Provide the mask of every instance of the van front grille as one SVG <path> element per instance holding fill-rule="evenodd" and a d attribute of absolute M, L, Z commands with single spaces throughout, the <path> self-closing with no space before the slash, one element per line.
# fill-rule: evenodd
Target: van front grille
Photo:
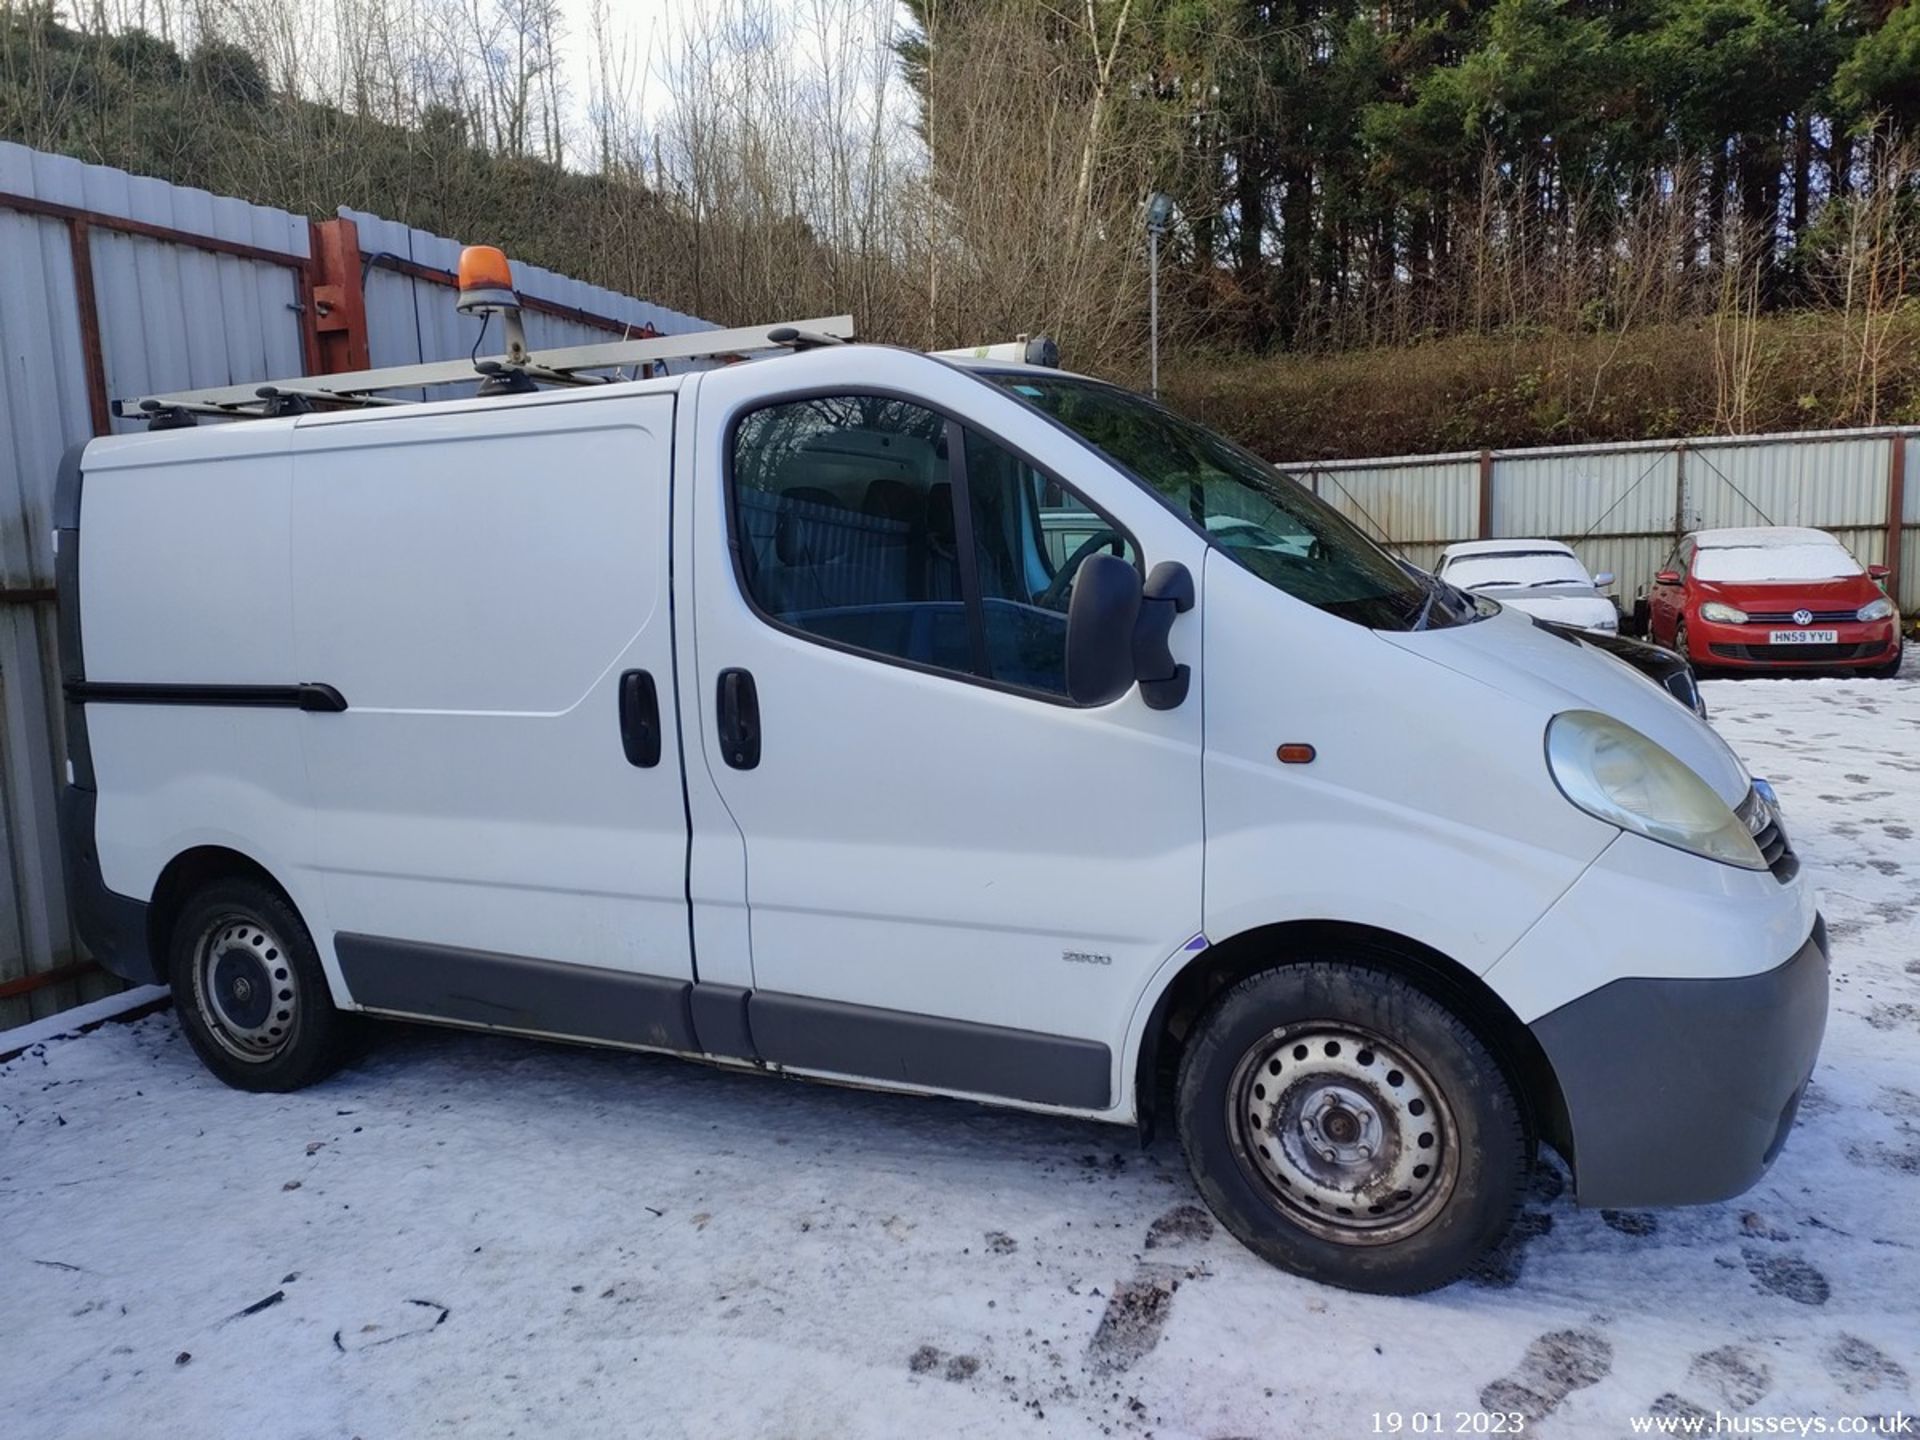
<path fill-rule="evenodd" d="M 1778 815 L 1757 789 L 1751 789 L 1736 813 L 1749 830 L 1765 861 L 1769 870 L 1780 883 L 1788 883 L 1798 874 L 1799 864 Z"/>

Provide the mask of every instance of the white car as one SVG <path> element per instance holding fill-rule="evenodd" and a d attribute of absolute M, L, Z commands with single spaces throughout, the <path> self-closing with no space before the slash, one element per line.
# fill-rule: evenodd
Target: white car
<path fill-rule="evenodd" d="M 1178 1133 L 1200 1193 L 1241 1242 L 1303 1276 L 1400 1294 L 1448 1283 L 1501 1241 L 1543 1142 L 1567 1156 L 1583 1205 L 1715 1202 L 1754 1184 L 1786 1136 L 1824 1034 L 1829 959 L 1813 893 L 1766 798 L 1715 731 L 1622 663 L 1403 566 L 1305 488 L 1228 442 L 1121 388 L 1035 366 L 817 341 L 795 354 L 652 379 L 191 425 L 225 393 L 154 405 L 155 430 L 95 439 L 63 465 L 55 514 L 69 768 L 61 809 L 70 894 L 88 950 L 121 976 L 173 984 L 181 1026 L 213 1072 L 243 1090 L 299 1088 L 341 1063 L 355 1012 L 683 1055 L 721 1066 L 994 1103 Z M 1043 514 L 1073 511 L 1081 539 L 1051 550 Z M 743 1091 L 732 1145 L 765 1131 Z"/>
<path fill-rule="evenodd" d="M 1547 539 L 1503 539 L 1462 542 L 1445 548 L 1436 573 L 1446 581 L 1542 619 L 1577 628 L 1612 634 L 1619 629 L 1619 609 L 1614 600 L 1600 593 L 1615 580 L 1609 571 L 1592 576 L 1568 545 Z"/>

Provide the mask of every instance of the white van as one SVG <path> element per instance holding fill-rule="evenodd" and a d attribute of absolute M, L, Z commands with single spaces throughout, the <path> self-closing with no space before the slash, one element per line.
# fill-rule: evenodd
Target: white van
<path fill-rule="evenodd" d="M 1202 1194 L 1236 1237 L 1286 1269 L 1356 1289 L 1410 1293 L 1449 1282 L 1502 1238 L 1541 1142 L 1566 1156 L 1585 1205 L 1710 1202 L 1752 1185 L 1789 1130 L 1825 1028 L 1827 950 L 1813 896 L 1771 808 L 1716 733 L 1647 679 L 1585 644 L 1403 568 L 1298 484 L 1138 395 L 1051 369 L 840 344 L 666 379 L 218 424 L 96 440 L 69 458 L 57 489 L 58 568 L 71 761 L 63 814 L 73 896 L 88 948 L 125 978 L 173 984 L 182 1025 L 213 1072 L 241 1089 L 291 1090 L 327 1075 L 355 1012 L 680 1054 L 728 1065 L 1176 1130 Z M 1047 538 L 1065 510 L 1083 516 L 1070 553 Z"/>

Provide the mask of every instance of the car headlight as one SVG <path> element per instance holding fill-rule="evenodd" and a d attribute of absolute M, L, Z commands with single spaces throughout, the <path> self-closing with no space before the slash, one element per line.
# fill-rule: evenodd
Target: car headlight
<path fill-rule="evenodd" d="M 1568 711 L 1555 716 L 1547 727 L 1546 748 L 1549 769 L 1558 787 L 1572 804 L 1603 821 L 1685 851 L 1742 868 L 1765 870 L 1766 862 L 1744 824 L 1703 779 L 1664 748 L 1623 722 L 1596 711 Z"/>
<path fill-rule="evenodd" d="M 1749 618 L 1747 613 L 1731 605 L 1716 601 L 1710 601 L 1701 605 L 1699 614 L 1703 620 L 1721 623 L 1744 624 Z"/>
<path fill-rule="evenodd" d="M 1875 599 L 1860 607 L 1856 614 L 1857 621 L 1872 621 L 1890 618 L 1894 613 L 1894 607 L 1890 599 L 1883 596 Z"/>

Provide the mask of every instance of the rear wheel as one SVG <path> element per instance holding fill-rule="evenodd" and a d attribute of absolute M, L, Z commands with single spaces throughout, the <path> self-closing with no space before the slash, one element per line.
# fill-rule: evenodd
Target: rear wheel
<path fill-rule="evenodd" d="M 1322 962 L 1266 971 L 1227 989 L 1200 1019 L 1183 1058 L 1177 1099 L 1182 1139 L 1196 1184 L 1228 1230 L 1272 1264 L 1319 1281 L 1375 1293 L 1412 1294 L 1445 1285 L 1467 1270 L 1502 1239 L 1519 1206 L 1531 1156 L 1516 1098 L 1497 1060 L 1469 1026 L 1436 999 L 1395 974 L 1345 962 Z"/>
<path fill-rule="evenodd" d="M 344 1056 L 348 1019 L 333 1006 L 316 950 L 304 925 L 289 903 L 273 889 L 254 880 L 234 878 L 207 885 L 187 902 L 175 923 L 169 957 L 169 975 L 181 1023 L 200 1058 L 216 1076 L 237 1089 L 290 1092 L 331 1074 Z"/>

